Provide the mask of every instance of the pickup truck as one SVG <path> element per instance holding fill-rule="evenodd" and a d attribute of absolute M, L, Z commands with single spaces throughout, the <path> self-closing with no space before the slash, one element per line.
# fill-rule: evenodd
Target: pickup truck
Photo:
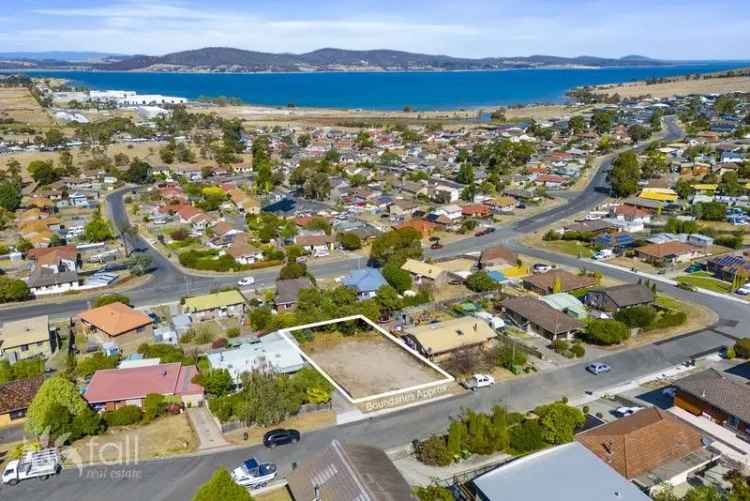
<path fill-rule="evenodd" d="M 42 480 L 46 480 L 52 476 L 57 475 L 62 469 L 62 463 L 60 454 L 58 449 L 50 448 L 34 452 L 29 452 L 25 454 L 19 459 L 10 461 L 6 466 L 3 472 L 2 483 L 9 485 L 15 485 L 24 480 L 34 478 L 39 478 Z"/>
<path fill-rule="evenodd" d="M 251 488 L 251 489 L 264 487 L 277 476 L 277 466 L 272 463 L 259 463 L 255 456 L 244 462 L 233 470 L 231 474 L 232 478 L 238 485 Z"/>
<path fill-rule="evenodd" d="M 480 388 L 487 387 L 495 384 L 494 376 L 483 374 L 474 374 L 472 377 L 467 379 L 462 382 L 464 388 L 474 391 Z"/>

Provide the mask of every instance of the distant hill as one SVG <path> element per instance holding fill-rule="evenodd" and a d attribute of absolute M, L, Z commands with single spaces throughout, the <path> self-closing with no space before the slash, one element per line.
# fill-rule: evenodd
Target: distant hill
<path fill-rule="evenodd" d="M 131 56 L 119 54 L 96 52 L 86 51 L 88 52 L 64 51 L 48 51 L 46 52 L 0 52 L 0 59 L 38 61 L 43 61 L 47 62 L 51 61 L 70 62 L 76 63 L 79 62 L 104 62 L 116 59 L 120 59 Z"/>
<path fill-rule="evenodd" d="M 571 58 L 540 55 L 525 57 L 497 57 L 477 59 L 415 53 L 391 50 L 348 50 L 333 48 L 325 48 L 302 54 L 256 52 L 231 48 L 214 47 L 173 53 L 162 56 L 148 56 L 140 55 L 124 58 L 118 61 L 93 65 L 94 69 L 114 71 L 153 70 L 176 71 L 281 71 L 392 70 L 468 70 L 545 67 L 554 66 L 633 66 L 670 64 L 669 62 L 631 56 L 624 58 L 606 58 L 583 56 Z"/>
<path fill-rule="evenodd" d="M 349 71 L 468 70 L 555 67 L 602 67 L 609 66 L 622 67 L 668 65 L 674 62 L 651 59 L 645 56 L 631 55 L 620 58 L 604 58 L 591 56 L 563 57 L 540 55 L 517 57 L 461 58 L 443 55 L 433 55 L 391 50 L 348 50 L 333 48 L 325 48 L 302 54 L 260 52 L 221 47 L 211 47 L 172 53 L 161 56 L 135 55 L 131 56 L 94 52 L 0 53 L 0 65 L 7 67 L 39 68 L 72 67 L 108 71 L 136 71 L 140 70 L 163 71 L 260 72 L 289 71 Z"/>

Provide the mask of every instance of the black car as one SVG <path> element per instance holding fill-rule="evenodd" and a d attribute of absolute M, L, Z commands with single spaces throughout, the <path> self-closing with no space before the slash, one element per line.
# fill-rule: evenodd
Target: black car
<path fill-rule="evenodd" d="M 275 429 L 277 430 L 272 430 L 266 433 L 263 438 L 263 444 L 267 447 L 272 448 L 280 445 L 284 445 L 298 442 L 300 439 L 300 435 L 299 431 L 291 429 Z"/>

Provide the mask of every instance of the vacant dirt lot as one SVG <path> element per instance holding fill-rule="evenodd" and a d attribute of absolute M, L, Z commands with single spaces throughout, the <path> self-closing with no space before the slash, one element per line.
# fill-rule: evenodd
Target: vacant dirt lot
<path fill-rule="evenodd" d="M 197 444 L 197 440 L 188 421 L 186 414 L 172 416 L 165 416 L 147 425 L 137 425 L 112 429 L 101 435 L 80 440 L 73 444 L 72 449 L 77 453 L 84 464 L 91 463 L 136 461 L 156 458 L 194 451 Z"/>
<path fill-rule="evenodd" d="M 302 349 L 327 373 L 355 399 L 406 388 L 443 379 L 440 374 L 428 366 L 424 365 L 405 350 L 378 333 L 371 331 L 347 336 L 337 333 L 316 333 L 314 341 L 303 344 Z"/>

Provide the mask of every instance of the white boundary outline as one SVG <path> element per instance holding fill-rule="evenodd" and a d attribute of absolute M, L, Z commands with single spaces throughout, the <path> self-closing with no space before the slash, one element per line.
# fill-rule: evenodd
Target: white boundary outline
<path fill-rule="evenodd" d="M 446 384 L 455 381 L 454 377 L 438 366 L 424 357 L 416 351 L 402 343 L 388 332 L 361 314 L 345 317 L 302 325 L 279 330 L 278 334 L 282 337 L 312 366 L 328 380 L 350 403 L 355 405 L 396 395 L 402 394 Z M 300 348 L 296 341 L 288 337 L 292 332 L 344 322 L 354 320 L 359 320 L 364 322 L 389 340 L 424 364 L 441 374 L 444 378 L 436 381 L 364 397 L 354 399 L 345 388 L 340 385 Z"/>

